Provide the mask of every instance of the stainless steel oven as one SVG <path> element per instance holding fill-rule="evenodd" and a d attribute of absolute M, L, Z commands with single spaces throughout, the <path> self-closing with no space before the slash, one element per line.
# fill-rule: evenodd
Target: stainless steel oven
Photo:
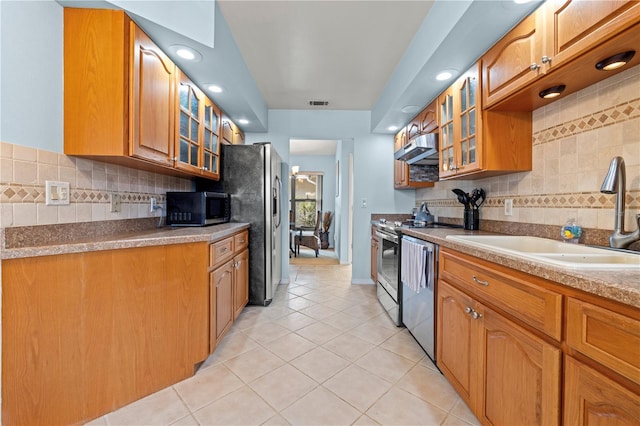
<path fill-rule="evenodd" d="M 376 226 L 376 234 L 378 238 L 377 275 L 377 295 L 378 299 L 389 315 L 394 323 L 398 326 L 402 326 L 402 320 L 400 302 L 398 290 L 399 242 L 399 238 L 393 227 Z"/>

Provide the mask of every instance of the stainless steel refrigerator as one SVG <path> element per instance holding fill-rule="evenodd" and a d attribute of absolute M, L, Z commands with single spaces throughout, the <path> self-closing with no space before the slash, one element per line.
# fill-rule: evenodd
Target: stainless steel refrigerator
<path fill-rule="evenodd" d="M 197 190 L 221 190 L 231 195 L 231 221 L 236 222 L 247 222 L 251 224 L 249 231 L 249 304 L 258 305 L 269 305 L 281 280 L 282 251 L 281 247 L 282 203 L 281 197 L 282 187 L 282 163 L 281 158 L 269 142 L 250 145 L 222 145 L 221 181 L 217 183 L 213 182 L 197 181 Z"/>

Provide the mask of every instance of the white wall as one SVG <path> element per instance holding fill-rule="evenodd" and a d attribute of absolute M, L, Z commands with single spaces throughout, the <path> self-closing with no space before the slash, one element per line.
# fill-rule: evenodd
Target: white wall
<path fill-rule="evenodd" d="M 298 165 L 301 172 L 305 171 L 312 172 L 323 172 L 322 208 L 323 214 L 328 211 L 335 212 L 335 190 L 336 186 L 335 177 L 335 157 L 332 155 L 307 155 L 305 156 L 298 155 L 290 157 L 291 166 Z M 333 222 L 329 230 L 329 241 L 330 247 L 334 247 L 334 235 L 335 225 Z"/>
<path fill-rule="evenodd" d="M 270 140 L 290 169 L 289 139 L 332 139 L 339 140 L 337 156 L 340 160 L 340 193 L 335 202 L 335 230 L 340 236 L 340 246 L 335 248 L 341 262 L 348 262 L 348 180 L 345 174 L 348 169 L 349 152 L 354 154 L 354 195 L 355 203 L 353 225 L 353 253 L 352 282 L 370 282 L 370 213 L 409 213 L 415 202 L 415 191 L 393 191 L 393 135 L 379 135 L 370 133 L 370 111 L 320 111 L 298 110 L 269 110 L 269 133 L 246 133 L 247 144 Z M 285 256 L 283 260 L 283 276 L 288 276 L 288 260 Z M 288 251 L 288 238 L 283 234 L 283 254 Z M 361 198 L 367 198 L 368 208 L 360 208 Z M 288 189 L 284 199 L 288 199 Z"/>
<path fill-rule="evenodd" d="M 0 112 L 0 140 L 62 153 L 63 147 L 63 8 L 52 0 L 43 1 L 0 1 L 1 15 L 0 50 L 2 69 L 0 76 Z"/>

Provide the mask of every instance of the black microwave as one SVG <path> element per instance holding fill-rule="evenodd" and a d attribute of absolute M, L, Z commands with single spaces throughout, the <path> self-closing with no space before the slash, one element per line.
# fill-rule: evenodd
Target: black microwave
<path fill-rule="evenodd" d="M 166 224 L 172 226 L 205 226 L 228 222 L 230 221 L 230 198 L 229 194 L 216 192 L 167 192 L 166 197 Z"/>

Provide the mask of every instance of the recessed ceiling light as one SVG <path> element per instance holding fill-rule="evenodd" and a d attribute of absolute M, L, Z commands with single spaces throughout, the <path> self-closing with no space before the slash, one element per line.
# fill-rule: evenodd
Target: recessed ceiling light
<path fill-rule="evenodd" d="M 455 70 L 450 69 L 446 69 L 437 74 L 435 78 L 439 81 L 444 81 L 448 80 L 453 77 L 456 72 Z"/>
<path fill-rule="evenodd" d="M 414 113 L 418 111 L 419 111 L 420 108 L 418 106 L 412 105 L 409 105 L 402 107 L 401 110 L 403 113 Z"/>
<path fill-rule="evenodd" d="M 187 46 L 181 45 L 170 45 L 169 48 L 170 52 L 183 59 L 187 60 L 191 62 L 197 62 L 202 60 L 202 55 L 196 50 Z"/>
<path fill-rule="evenodd" d="M 396 126 L 389 126 L 387 129 L 390 131 L 394 131 L 398 130 L 398 127 Z"/>
<path fill-rule="evenodd" d="M 223 90 L 224 89 L 220 86 L 214 84 L 210 84 L 206 86 L 209 91 L 213 93 L 221 93 Z"/>
<path fill-rule="evenodd" d="M 239 119 L 238 122 L 239 124 L 243 124 L 244 125 L 249 124 L 249 121 L 246 119 Z"/>

